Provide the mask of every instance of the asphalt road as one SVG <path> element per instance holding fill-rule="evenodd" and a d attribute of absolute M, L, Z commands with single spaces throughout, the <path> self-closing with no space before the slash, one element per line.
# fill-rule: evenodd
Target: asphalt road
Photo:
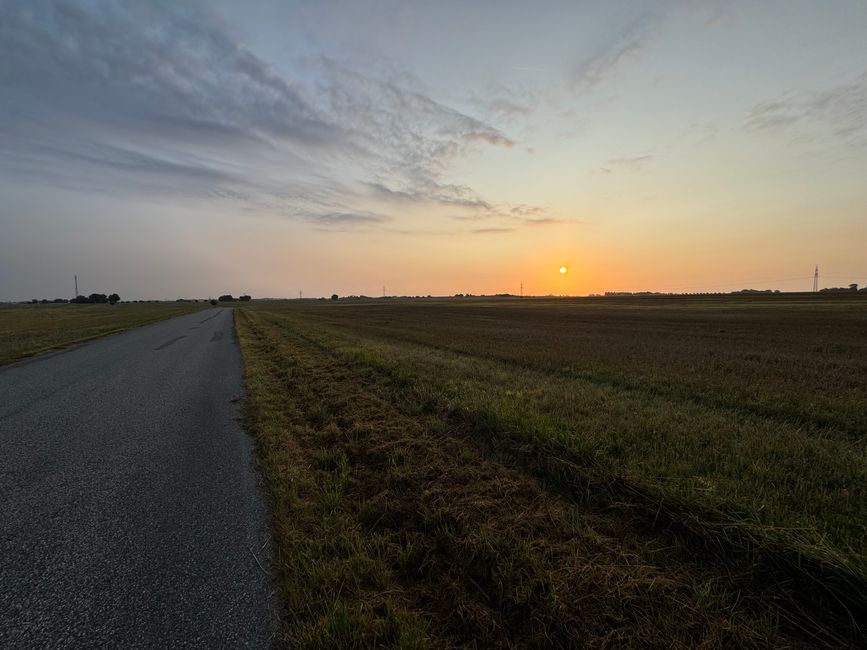
<path fill-rule="evenodd" d="M 234 336 L 231 310 L 213 308 L 98 340 L 59 354 L 0 368 L 0 647 L 268 647 L 274 628 L 274 597 L 270 578 L 270 548 L 266 509 L 252 462 L 252 442 L 237 421 L 243 391 L 241 357 Z"/>

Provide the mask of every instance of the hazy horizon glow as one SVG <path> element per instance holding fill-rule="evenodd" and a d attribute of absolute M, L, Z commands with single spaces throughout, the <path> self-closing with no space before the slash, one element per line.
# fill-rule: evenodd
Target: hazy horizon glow
<path fill-rule="evenodd" d="M 147 2 L 0 0 L 0 300 L 69 297 L 75 273 L 84 292 L 117 292 L 126 298 L 203 297 L 225 293 L 280 297 L 363 294 L 428 295 L 515 293 L 573 295 L 621 290 L 718 291 L 746 288 L 808 290 L 818 263 L 823 287 L 867 282 L 867 2 L 845 0 L 835 3 L 690 0 L 650 2 L 277 2 Z"/>

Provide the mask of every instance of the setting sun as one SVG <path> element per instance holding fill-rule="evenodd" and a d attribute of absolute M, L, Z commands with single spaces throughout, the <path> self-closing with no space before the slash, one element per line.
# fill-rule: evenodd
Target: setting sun
<path fill-rule="evenodd" d="M 564 275 L 568 272 L 568 268 L 565 266 L 561 266 L 559 269 L 559 273 Z"/>

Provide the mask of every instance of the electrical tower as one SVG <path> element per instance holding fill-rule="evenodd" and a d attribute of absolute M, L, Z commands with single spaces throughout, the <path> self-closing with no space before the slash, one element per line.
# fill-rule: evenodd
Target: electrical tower
<path fill-rule="evenodd" d="M 819 274 L 818 266 L 815 267 L 813 282 L 813 292 L 818 292 Z"/>
<path fill-rule="evenodd" d="M 520 287 L 520 297 L 523 297 L 523 283 L 521 280 Z"/>
<path fill-rule="evenodd" d="M 78 292 L 77 275 L 74 276 L 75 284 L 75 296 L 73 297 L 77 298 L 79 294 Z"/>

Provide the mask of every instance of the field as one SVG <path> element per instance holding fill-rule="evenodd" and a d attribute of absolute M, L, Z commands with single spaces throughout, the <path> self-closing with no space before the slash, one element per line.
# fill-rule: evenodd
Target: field
<path fill-rule="evenodd" d="M 91 339 L 204 308 L 207 303 L 121 303 L 113 306 L 106 304 L 80 304 L 18 305 L 0 306 L 0 365 L 55 349 L 61 348 Z"/>
<path fill-rule="evenodd" d="M 763 297 L 540 300 L 288 301 L 244 305 L 235 314 L 246 365 L 250 427 L 254 431 L 273 513 L 277 569 L 286 596 L 285 635 L 298 647 L 388 646 L 393 647 L 611 647 L 836 646 L 866 643 L 861 621 L 867 620 L 867 301 L 856 296 L 780 296 Z"/>

